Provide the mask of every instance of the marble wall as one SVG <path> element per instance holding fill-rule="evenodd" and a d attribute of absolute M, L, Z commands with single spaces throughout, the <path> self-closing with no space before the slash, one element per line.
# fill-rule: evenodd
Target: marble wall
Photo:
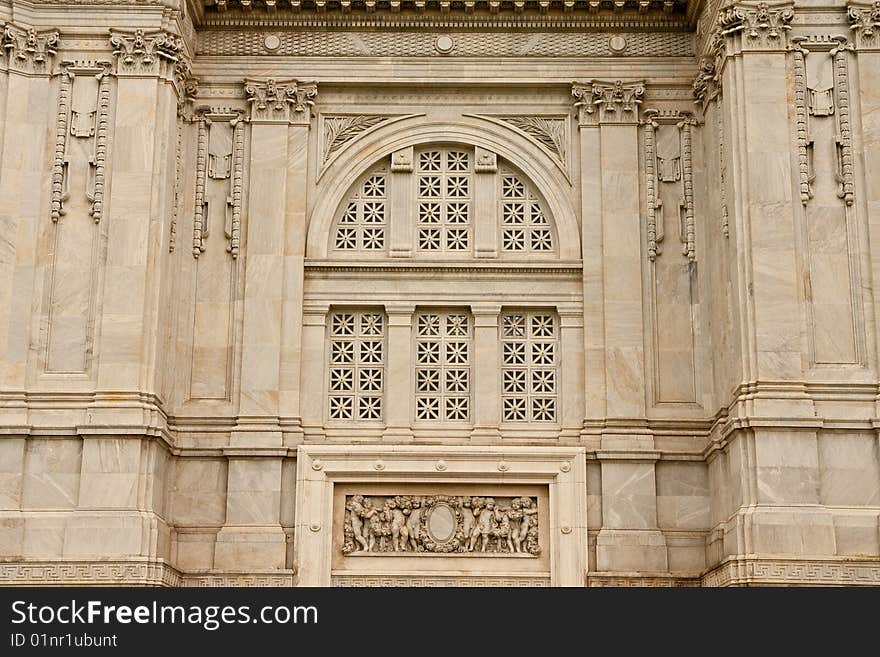
<path fill-rule="evenodd" d="M 64 3 L 31 7 L 0 0 L 4 48 L 0 66 L 0 583 L 142 583 L 156 585 L 306 585 L 433 582 L 591 585 L 877 584 L 880 580 L 880 440 L 878 434 L 877 239 L 880 207 L 880 13 L 868 3 L 702 3 L 691 12 L 624 14 L 625 36 L 589 28 L 569 45 L 561 13 L 527 14 L 533 26 L 509 33 L 453 30 L 448 17 L 426 9 L 429 31 L 382 46 L 367 38 L 347 56 L 355 31 L 327 32 L 305 56 L 291 40 L 294 29 L 318 38 L 294 13 L 278 10 L 290 33 L 259 26 L 263 8 L 221 16 L 200 2 L 102 6 L 101 13 Z M 453 555 L 437 561 L 375 557 L 366 571 L 337 554 L 344 511 L 337 485 L 460 490 L 533 486 L 543 505 L 546 557 L 504 569 L 504 560 Z M 427 255 L 416 248 L 408 156 L 431 145 L 465 148 L 476 157 L 473 257 Z M 462 307 L 473 321 L 472 411 L 468 422 L 427 422 L 414 420 L 413 328 L 420 309 Z M 388 321 L 382 420 L 331 422 L 327 412 L 328 314 L 335 309 L 379 308 Z M 538 308 L 557 319 L 557 414 L 553 422 L 503 422 L 499 332 L 505 311 Z M 382 162 L 393 179 L 387 254 L 339 253 L 330 245 L 334 222 L 360 176 Z M 552 252 L 511 258 L 500 244 L 498 170 L 514 170 L 533 187 L 556 239 Z M 408 16 L 389 15 L 380 35 L 408 34 Z M 456 558 L 479 564 L 448 576 Z"/>

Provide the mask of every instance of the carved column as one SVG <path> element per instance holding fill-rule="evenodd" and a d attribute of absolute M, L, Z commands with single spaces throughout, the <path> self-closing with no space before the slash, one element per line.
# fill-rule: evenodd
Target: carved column
<path fill-rule="evenodd" d="M 633 191 L 640 189 L 638 128 L 644 83 L 617 81 L 574 85 L 572 90 L 579 112 L 585 205 L 600 199 L 598 210 L 584 210 L 584 261 L 594 258 L 601 260 L 601 290 L 595 286 L 585 266 L 585 313 L 588 318 L 592 308 L 601 303 L 603 350 L 600 358 L 595 357 L 596 344 L 587 344 L 587 380 L 598 363 L 603 362 L 605 427 L 596 440 L 602 469 L 603 526 L 597 537 L 597 569 L 609 571 L 648 570 L 663 571 L 667 565 L 665 539 L 657 528 L 652 436 L 637 429 L 644 424 L 646 405 L 642 269 L 648 255 L 643 246 L 639 198 Z M 597 410 L 596 390 L 587 392 L 588 414 Z M 590 334 L 589 319 L 585 320 L 585 333 Z M 584 430 L 591 433 L 589 423 Z"/>
<path fill-rule="evenodd" d="M 56 29 L 39 31 L 24 25 L 5 23 L 1 34 L 4 56 L 0 57 L 0 142 L 2 157 L 0 161 L 0 218 L 8 243 L 0 259 L 0 389 L 23 391 L 27 379 L 31 334 L 39 325 L 32 320 L 32 300 L 40 297 L 46 270 L 45 258 L 38 258 L 50 218 L 41 211 L 47 204 L 36 202 L 46 196 L 45 181 L 52 177 L 44 156 L 48 149 L 46 141 L 55 137 L 46 127 L 54 124 L 58 103 L 58 86 L 52 80 L 60 81 L 57 52 L 60 37 Z M 0 412 L 0 416 L 11 426 L 28 423 L 23 402 L 20 409 L 9 403 Z"/>
<path fill-rule="evenodd" d="M 471 306 L 474 322 L 473 402 L 474 406 L 473 423 L 473 442 L 495 442 L 501 439 L 498 427 L 501 418 L 501 384 L 498 369 L 501 362 L 501 353 L 499 329 L 500 304 L 478 303 Z"/>
<path fill-rule="evenodd" d="M 302 425 L 307 438 L 311 441 L 319 440 L 323 437 L 320 433 L 324 425 L 327 384 L 326 378 L 327 323 L 327 317 L 330 309 L 328 304 L 310 302 L 303 305 L 303 318 L 301 372 L 302 382 L 309 382 L 302 389 Z"/>
<path fill-rule="evenodd" d="M 251 140 L 249 205 L 244 290 L 244 304 L 238 423 L 232 437 L 233 444 L 269 446 L 282 443 L 281 417 L 290 423 L 285 429 L 297 434 L 299 421 L 298 395 L 300 376 L 297 357 L 301 338 L 301 312 L 305 219 L 305 183 L 309 124 L 313 100 L 317 94 L 316 85 L 297 82 L 296 80 L 247 80 L 244 87 L 250 106 Z"/>
<path fill-rule="evenodd" d="M 390 257 L 411 257 L 413 248 L 413 212 L 411 176 L 414 166 L 414 148 L 410 146 L 394 152 L 391 158 L 391 173 L 389 177 L 390 195 Z"/>
<path fill-rule="evenodd" d="M 880 105 L 880 2 L 850 2 L 848 11 L 855 52 L 851 56 L 857 66 L 850 68 L 851 112 L 858 117 L 852 126 L 861 126 L 857 134 L 857 160 L 855 176 L 863 191 L 856 199 L 854 209 L 858 217 L 865 217 L 871 248 L 876 254 L 880 238 L 880 115 L 877 110 Z M 880 349 L 880 333 L 875 330 L 880 324 L 880 307 L 876 290 L 880 289 L 880 264 L 874 254 L 866 280 L 873 280 L 873 307 L 866 315 L 875 333 L 867 352 L 874 357 L 874 368 Z M 863 171 L 858 172 L 858 161 L 863 162 Z"/>
<path fill-rule="evenodd" d="M 403 303 L 386 304 L 387 326 L 387 369 L 385 377 L 385 391 L 384 395 L 386 428 L 383 436 L 396 441 L 412 439 L 411 423 L 413 415 L 412 406 L 414 397 L 413 368 L 414 363 L 412 330 L 414 305 Z"/>
<path fill-rule="evenodd" d="M 475 150 L 474 211 L 473 223 L 474 227 L 475 257 L 480 258 L 496 258 L 498 254 L 497 204 L 496 175 L 498 168 L 496 154 L 478 146 Z"/>

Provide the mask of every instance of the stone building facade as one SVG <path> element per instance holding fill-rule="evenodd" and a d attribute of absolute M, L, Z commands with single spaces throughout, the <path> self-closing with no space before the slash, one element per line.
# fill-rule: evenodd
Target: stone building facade
<path fill-rule="evenodd" d="M 873 291 L 880 274 L 880 3 L 867 1 L 556 0 L 0 0 L 0 583 L 4 584 L 625 586 L 629 585 L 880 584 L 879 300 Z"/>

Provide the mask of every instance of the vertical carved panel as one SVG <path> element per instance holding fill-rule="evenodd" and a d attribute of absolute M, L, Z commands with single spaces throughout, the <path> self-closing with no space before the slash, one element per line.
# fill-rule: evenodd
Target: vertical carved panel
<path fill-rule="evenodd" d="M 859 296 L 858 239 L 852 205 L 855 195 L 849 94 L 848 53 L 851 47 L 844 37 L 823 36 L 793 37 L 792 58 L 795 136 L 797 149 L 798 184 L 803 208 L 805 249 L 804 258 L 808 331 L 811 360 L 815 366 L 857 365 L 863 361 L 864 339 Z"/>
<path fill-rule="evenodd" d="M 226 400 L 230 398 L 231 374 L 235 319 L 235 295 L 237 276 L 237 260 L 241 245 L 241 219 L 242 215 L 245 139 L 245 125 L 241 110 L 226 108 L 198 108 L 195 119 L 197 126 L 195 202 L 193 224 L 193 255 L 196 259 L 193 323 L 193 344 L 190 398 L 195 399 L 209 399 Z"/>
<path fill-rule="evenodd" d="M 650 263 L 649 274 L 651 291 L 654 403 L 697 403 L 698 395 L 695 348 L 696 260 L 695 239 L 693 141 L 692 127 L 695 121 L 689 113 L 672 110 L 645 110 L 644 157 L 647 253 Z M 665 251 L 660 247 L 668 233 L 677 234 L 681 250 Z"/>
<path fill-rule="evenodd" d="M 48 304 L 46 371 L 57 373 L 85 373 L 89 369 L 92 350 L 96 279 L 98 266 L 97 226 L 103 214 L 111 96 L 109 64 L 101 62 L 64 62 L 61 71 L 55 129 L 55 146 L 51 185 L 51 218 L 55 226 Z"/>

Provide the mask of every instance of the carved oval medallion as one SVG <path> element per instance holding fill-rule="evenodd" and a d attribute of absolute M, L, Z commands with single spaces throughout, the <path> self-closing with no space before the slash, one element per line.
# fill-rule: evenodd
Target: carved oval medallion
<path fill-rule="evenodd" d="M 437 543 L 445 543 L 451 540 L 455 534 L 456 524 L 455 514 L 450 506 L 446 504 L 437 504 L 431 509 L 427 518 L 427 528 L 431 538 Z"/>

